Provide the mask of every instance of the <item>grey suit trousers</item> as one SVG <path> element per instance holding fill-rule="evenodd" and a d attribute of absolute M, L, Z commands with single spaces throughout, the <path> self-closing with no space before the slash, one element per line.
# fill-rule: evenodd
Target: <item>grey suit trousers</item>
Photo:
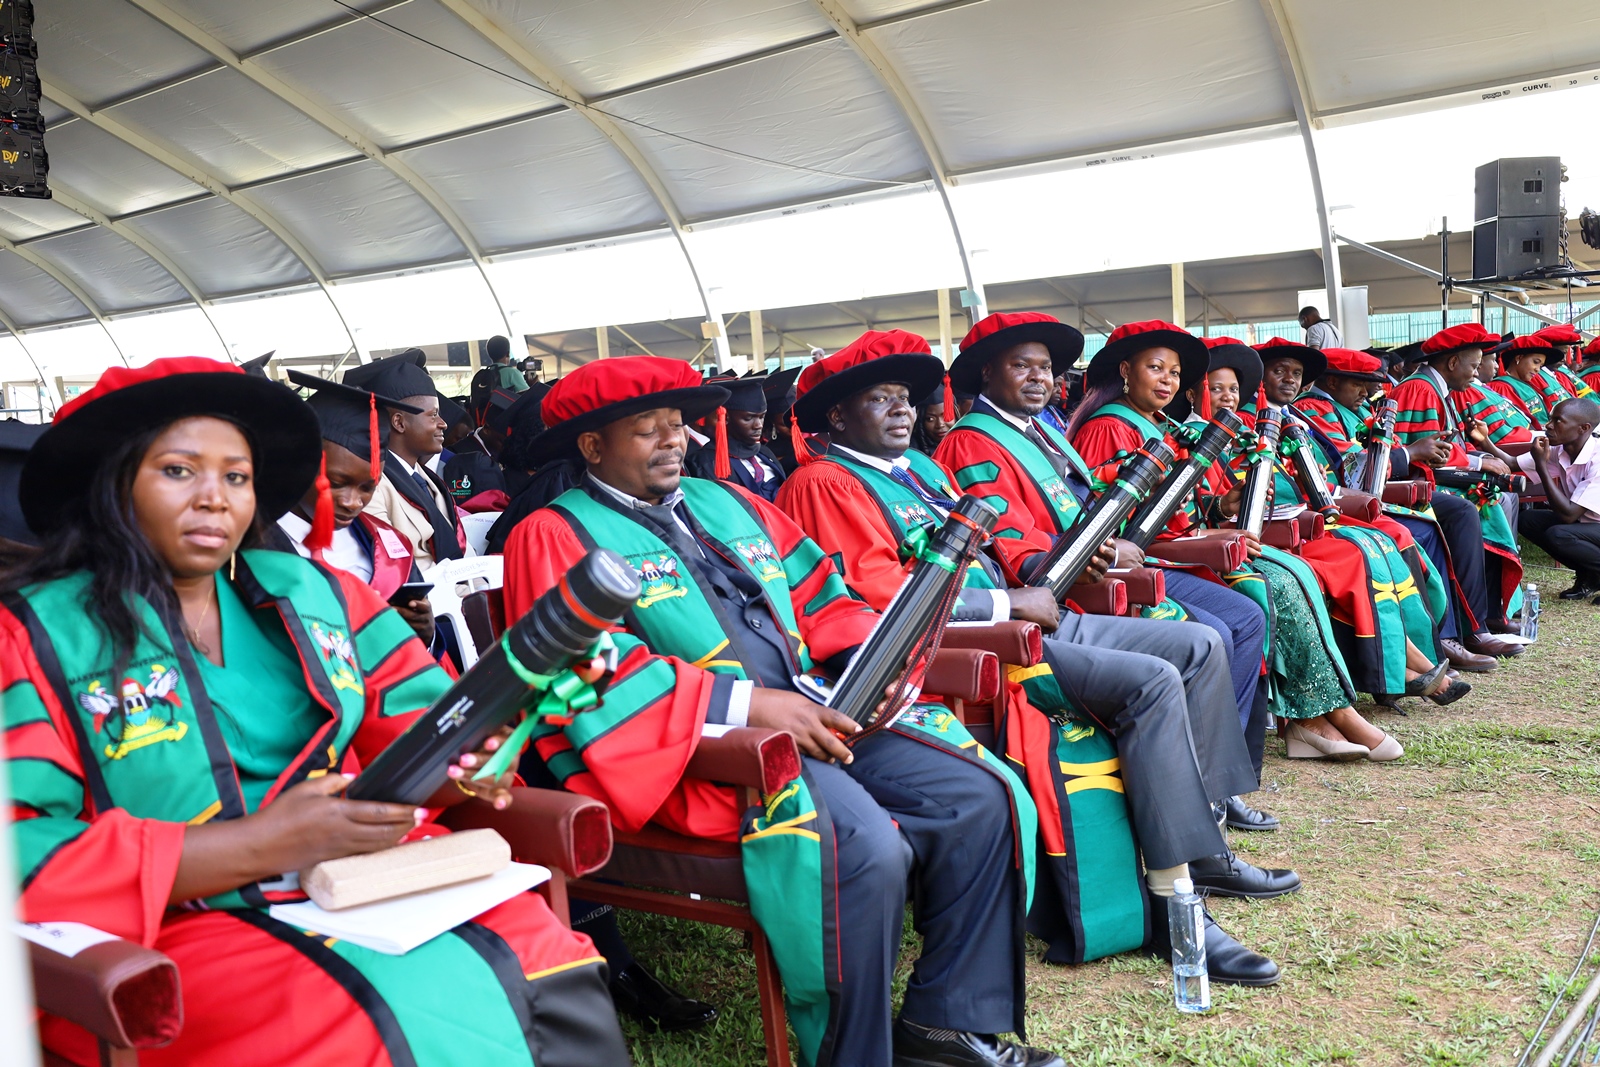
<path fill-rule="evenodd" d="M 1146 866 L 1164 868 L 1223 853 L 1227 847 L 1211 812 L 1210 802 L 1257 789 L 1257 782 L 1240 728 L 1227 655 L 1220 637 L 1208 627 L 1190 623 L 1064 613 L 1057 631 L 1044 637 L 1044 657 L 1073 710 L 1088 717 L 1116 739 L 1125 793 Z"/>

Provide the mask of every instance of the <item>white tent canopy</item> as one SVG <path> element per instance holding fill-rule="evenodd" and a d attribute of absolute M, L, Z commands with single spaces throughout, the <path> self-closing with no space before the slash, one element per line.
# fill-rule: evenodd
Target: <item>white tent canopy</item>
<path fill-rule="evenodd" d="M 1468 101 L 1527 98 L 1600 80 L 1600 10 L 1461 0 L 1216 0 L 1201 4 L 1168 0 L 608 0 L 604 4 L 535 0 L 36 0 L 53 201 L 0 198 L 0 322 L 22 338 L 0 342 L 0 359 L 19 349 L 54 373 L 181 350 L 248 358 L 266 350 L 323 352 L 620 322 L 717 316 L 748 308 L 990 283 L 1182 258 L 1208 259 L 1316 246 L 1326 233 L 1324 173 L 1348 164 L 1311 155 L 1347 126 Z M 1158 191 L 1168 210 L 1209 219 L 1154 260 L 1128 251 L 1128 220 L 1108 196 L 1131 185 Z M 1047 217 L 1019 219 L 1015 206 L 1026 191 L 1052 205 Z M 1221 180 L 1203 188 L 1192 179 L 1197 151 Z M 1515 154 L 1474 145 L 1468 156 Z"/>

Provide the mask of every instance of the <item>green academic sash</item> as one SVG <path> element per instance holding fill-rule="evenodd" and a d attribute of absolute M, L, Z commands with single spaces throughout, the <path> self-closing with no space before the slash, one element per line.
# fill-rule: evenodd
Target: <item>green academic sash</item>
<path fill-rule="evenodd" d="M 1038 493 L 1052 507 L 1057 527 L 1051 534 L 1058 534 L 1071 527 L 1082 510 L 1076 497 L 1050 464 L 1038 447 L 1008 422 L 981 412 L 970 412 L 959 420 L 955 427 L 976 431 L 988 437 L 1019 462 Z M 1035 424 L 1047 438 L 1062 451 L 1071 466 L 1088 484 L 1092 484 L 1092 478 L 1088 467 L 1072 446 L 1054 428 L 1041 420 L 1033 420 Z M 1006 503 L 1002 500 L 995 509 L 1003 514 L 1006 509 Z"/>
<path fill-rule="evenodd" d="M 139 598 L 135 607 L 142 627 L 125 668 L 115 674 L 110 641 L 85 607 L 90 574 L 81 572 L 21 590 L 8 604 L 26 626 L 47 679 L 71 721 L 95 812 L 121 807 L 136 818 L 197 824 L 247 815 L 235 768 L 178 615 Z M 330 576 L 294 554 L 263 550 L 240 551 L 236 570 L 239 593 L 252 608 L 276 606 L 305 668 L 312 695 L 330 716 L 276 783 L 268 798 L 308 777 L 323 775 L 337 766 L 364 716 L 364 678 L 343 600 Z M 299 895 L 289 885 L 276 889 L 252 885 L 206 901 L 208 907 L 256 907 Z"/>

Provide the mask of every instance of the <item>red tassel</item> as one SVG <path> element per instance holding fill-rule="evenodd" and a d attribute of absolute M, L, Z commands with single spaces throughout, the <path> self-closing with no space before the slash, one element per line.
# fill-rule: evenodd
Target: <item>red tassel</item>
<path fill-rule="evenodd" d="M 372 479 L 375 483 L 381 481 L 383 465 L 380 448 L 379 429 L 379 419 L 375 394 L 369 394 L 369 430 L 370 458 L 370 471 Z"/>
<path fill-rule="evenodd" d="M 1213 419 L 1213 407 L 1210 394 L 1209 383 L 1209 375 L 1205 375 L 1199 382 L 1199 389 L 1200 393 L 1198 409 L 1202 419 L 1208 422 Z"/>
<path fill-rule="evenodd" d="M 1265 393 L 1264 384 L 1259 385 L 1255 400 L 1255 409 L 1258 416 L 1265 412 L 1267 405 L 1267 398 Z"/>
<path fill-rule="evenodd" d="M 315 483 L 317 494 L 317 500 L 311 530 L 305 540 L 306 547 L 311 551 L 312 558 L 322 562 L 324 551 L 331 546 L 335 528 L 335 521 L 330 482 L 326 473 L 326 457 L 324 453 Z"/>
<path fill-rule="evenodd" d="M 958 417 L 954 395 L 950 378 L 948 374 L 944 375 L 943 391 L 943 400 L 944 408 L 943 419 L 949 423 L 954 423 Z"/>
<path fill-rule="evenodd" d="M 793 450 L 797 463 L 803 466 L 814 461 L 818 458 L 810 448 L 806 440 L 806 435 L 799 429 L 797 421 L 791 419 L 790 426 L 790 434 Z"/>
<path fill-rule="evenodd" d="M 714 473 L 718 480 L 729 480 L 732 476 L 731 461 L 729 451 L 725 407 L 719 407 L 716 412 Z"/>

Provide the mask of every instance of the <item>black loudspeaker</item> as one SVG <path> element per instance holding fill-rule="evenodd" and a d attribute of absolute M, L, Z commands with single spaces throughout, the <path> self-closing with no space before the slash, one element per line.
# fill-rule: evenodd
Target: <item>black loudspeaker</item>
<path fill-rule="evenodd" d="M 1512 277 L 1566 266 L 1565 220 L 1561 202 L 1561 185 L 1565 175 L 1559 156 L 1505 158 L 1480 166 L 1475 170 L 1475 223 L 1473 233 L 1473 278 Z"/>
<path fill-rule="evenodd" d="M 1477 224 L 1473 231 L 1473 278 L 1514 277 L 1533 271 L 1547 269 L 1564 264 L 1563 245 L 1564 217 L 1558 214 L 1533 217 L 1502 217 Z"/>
<path fill-rule="evenodd" d="M 37 46 L 32 36 L 33 7 L 29 0 L 0 0 L 0 196 L 47 198 L 51 196 L 46 180 L 48 160 L 44 145 L 44 127 L 40 111 L 41 87 L 37 72 Z"/>
<path fill-rule="evenodd" d="M 1475 222 L 1484 222 L 1497 217 L 1513 216 L 1524 217 L 1556 215 L 1560 209 L 1560 188 L 1563 170 L 1559 156 L 1505 158 L 1478 167 L 1475 172 Z"/>

